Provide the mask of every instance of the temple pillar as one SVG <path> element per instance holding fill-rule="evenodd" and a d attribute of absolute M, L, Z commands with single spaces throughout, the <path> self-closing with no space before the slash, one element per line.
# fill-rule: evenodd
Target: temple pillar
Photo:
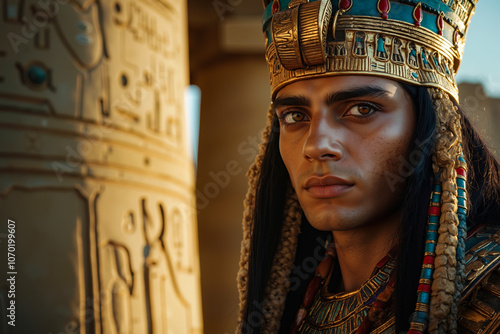
<path fill-rule="evenodd" d="M 193 166 L 187 145 L 184 111 L 184 90 L 188 82 L 187 5 L 185 0 L 102 1 L 88 0 L 2 0 L 0 10 L 0 198 L 0 333 L 202 333 L 201 299 Z"/>

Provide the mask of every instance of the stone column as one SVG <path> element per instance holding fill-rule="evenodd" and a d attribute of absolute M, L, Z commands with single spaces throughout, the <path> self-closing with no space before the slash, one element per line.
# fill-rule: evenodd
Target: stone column
<path fill-rule="evenodd" d="M 202 333 L 202 325 L 197 232 L 194 192 L 194 172 L 186 144 L 183 92 L 188 82 L 186 1 L 172 0 L 73 0 L 1 0 L 0 12 L 0 333 Z"/>

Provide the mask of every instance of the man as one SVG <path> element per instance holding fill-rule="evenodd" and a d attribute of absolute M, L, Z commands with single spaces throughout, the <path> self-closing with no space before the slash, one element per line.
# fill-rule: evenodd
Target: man
<path fill-rule="evenodd" d="M 244 233 L 238 283 L 240 291 L 240 315 L 238 332 L 247 333 L 441 333 L 470 332 L 497 333 L 500 329 L 500 273 L 496 270 L 500 265 L 500 166 L 457 105 L 458 93 L 454 77 L 460 61 L 468 22 L 475 9 L 475 1 L 352 0 L 275 0 L 265 1 L 264 28 L 267 43 L 266 56 L 271 73 L 272 103 L 260 153 L 249 172 L 250 188 L 245 202 Z"/>

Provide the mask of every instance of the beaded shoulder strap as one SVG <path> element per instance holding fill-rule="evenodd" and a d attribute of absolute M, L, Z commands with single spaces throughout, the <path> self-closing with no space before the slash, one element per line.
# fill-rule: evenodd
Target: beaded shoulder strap
<path fill-rule="evenodd" d="M 484 228 L 477 232 L 466 241 L 467 247 L 467 252 L 465 257 L 466 265 L 465 269 L 466 279 L 465 287 L 463 293 L 463 298 L 460 304 L 458 324 L 460 328 L 476 333 L 498 333 L 500 329 L 500 226 L 493 226 Z"/>
<path fill-rule="evenodd" d="M 466 282 L 465 283 L 462 295 L 462 299 L 467 298 L 478 284 L 490 273 L 500 265 L 500 226 L 493 226 L 489 227 L 486 227 L 478 231 L 466 240 L 465 271 Z"/>

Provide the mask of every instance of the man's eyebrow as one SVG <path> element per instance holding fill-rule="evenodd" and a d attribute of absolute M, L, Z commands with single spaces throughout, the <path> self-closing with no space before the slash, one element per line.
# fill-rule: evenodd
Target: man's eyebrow
<path fill-rule="evenodd" d="M 276 98 L 273 102 L 273 109 L 276 109 L 277 107 L 286 106 L 310 106 L 310 100 L 304 95 L 297 95 L 295 96 L 287 96 Z"/>
<path fill-rule="evenodd" d="M 325 105 L 329 106 L 337 102 L 344 101 L 350 99 L 364 97 L 389 97 L 392 93 L 380 87 L 376 86 L 364 86 L 362 87 L 357 87 L 349 90 L 333 92 L 333 93 L 327 95 L 325 99 Z"/>

